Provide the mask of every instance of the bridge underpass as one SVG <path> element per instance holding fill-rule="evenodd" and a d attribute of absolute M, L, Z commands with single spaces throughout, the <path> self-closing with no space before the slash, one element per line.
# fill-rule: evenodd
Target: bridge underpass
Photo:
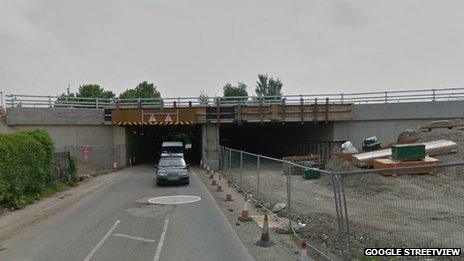
<path fill-rule="evenodd" d="M 187 163 L 192 164 L 197 164 L 201 158 L 201 125 L 137 125 L 135 126 L 126 126 L 126 133 L 129 152 L 128 153 L 133 165 L 142 164 L 153 164 L 158 162 L 161 152 L 161 146 L 163 141 L 182 141 L 186 144 L 191 144 L 191 148 L 185 150 L 185 158 Z"/>
<path fill-rule="evenodd" d="M 128 142 L 131 148 L 130 154 L 141 160 L 150 162 L 159 152 L 161 141 L 187 130 L 185 126 L 194 125 L 202 126 L 188 132 L 195 137 L 195 145 L 188 158 L 191 163 L 198 163 L 199 159 L 203 159 L 216 168 L 219 166 L 219 145 L 222 145 L 270 156 L 278 157 L 308 154 L 317 154 L 324 157 L 329 157 L 333 144 L 333 120 L 346 120 L 352 118 L 354 107 L 350 104 L 302 104 L 298 105 L 276 104 L 264 104 L 260 103 L 246 106 L 231 106 L 227 104 L 220 106 L 198 106 L 179 107 L 176 101 L 172 107 L 154 108 L 146 108 L 140 105 L 136 108 L 115 107 L 107 117 L 113 125 L 126 127 L 128 132 Z M 150 146 L 149 150 L 144 148 Z"/>
<path fill-rule="evenodd" d="M 376 135 L 384 145 L 395 141 L 399 132 L 407 128 L 416 128 L 422 124 L 433 120 L 454 119 L 464 119 L 464 89 L 436 89 L 428 90 L 382 92 L 363 94 L 290 95 L 275 99 L 252 97 L 229 100 L 225 98 L 210 98 L 204 103 L 200 104 L 196 98 L 189 98 L 133 100 L 75 99 L 68 97 L 65 101 L 53 96 L 7 95 L 6 123 L 14 129 L 43 128 L 50 133 L 57 147 L 72 147 L 76 149 L 76 155 L 82 155 L 85 147 L 102 147 L 106 151 L 118 151 L 104 158 L 109 167 L 114 159 L 118 166 L 127 166 L 131 153 L 139 153 L 141 159 L 148 159 L 168 132 L 193 128 L 189 132 L 194 133 L 195 140 L 189 160 L 198 162 L 199 158 L 208 160 L 211 166 L 218 166 L 219 144 L 275 157 L 312 153 L 326 156 L 334 146 L 341 141 L 350 140 L 359 146 L 363 138 Z M 146 138 L 136 136 L 137 131 L 158 137 L 147 145 Z M 124 148 L 130 147 L 132 143 L 137 144 L 125 151 Z M 94 160 L 104 162 L 99 157 Z M 90 149 L 90 155 L 95 156 Z"/>
<path fill-rule="evenodd" d="M 334 141 L 333 130 L 333 122 L 326 123 L 322 122 L 308 122 L 302 123 L 290 122 L 285 124 L 279 123 L 267 123 L 263 124 L 257 123 L 239 124 L 222 124 L 220 127 L 220 141 L 221 145 L 236 149 L 277 158 L 290 156 L 314 154 L 326 158 L 330 157 L 330 152 L 343 141 Z"/>

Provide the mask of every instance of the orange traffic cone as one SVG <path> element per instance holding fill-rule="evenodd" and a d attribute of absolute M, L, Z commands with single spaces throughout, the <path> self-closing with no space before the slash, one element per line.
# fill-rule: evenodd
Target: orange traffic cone
<path fill-rule="evenodd" d="M 223 191 L 221 185 L 221 178 L 219 175 L 218 180 L 217 187 L 216 191 L 218 192 L 222 192 Z"/>
<path fill-rule="evenodd" d="M 260 238 L 255 244 L 262 247 L 267 247 L 271 246 L 275 244 L 271 239 L 270 241 L 269 230 L 268 218 L 267 214 L 264 214 L 264 219 L 263 224 L 261 237 Z"/>
<path fill-rule="evenodd" d="M 244 200 L 243 210 L 242 210 L 241 214 L 238 218 L 240 221 L 245 222 L 250 221 L 253 219 L 249 216 L 248 203 L 249 200 L 247 195 L 245 195 Z"/>
<path fill-rule="evenodd" d="M 300 256 L 300 260 L 303 261 L 308 261 L 307 248 L 308 247 L 307 244 L 306 239 L 302 239 L 301 245 Z"/>
<path fill-rule="evenodd" d="M 229 180 L 227 183 L 227 188 L 226 197 L 225 201 L 233 201 L 232 195 L 231 192 L 231 183 Z"/>

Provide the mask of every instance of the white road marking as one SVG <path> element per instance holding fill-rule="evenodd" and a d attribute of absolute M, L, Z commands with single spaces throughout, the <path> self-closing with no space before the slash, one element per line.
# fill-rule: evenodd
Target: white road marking
<path fill-rule="evenodd" d="M 121 221 L 119 220 L 117 220 L 104 237 L 98 243 L 87 256 L 83 261 L 88 261 L 91 259 L 98 249 L 107 239 L 116 228 Z"/>
<path fill-rule="evenodd" d="M 175 195 L 173 196 L 165 196 L 152 198 L 148 200 L 149 203 L 154 204 L 166 205 L 181 204 L 193 203 L 201 200 L 201 197 L 196 196 L 184 195 Z"/>
<path fill-rule="evenodd" d="M 154 258 L 154 261 L 158 261 L 160 258 L 161 251 L 163 246 L 167 230 L 168 229 L 169 217 L 167 217 L 164 224 L 162 232 L 157 248 Z"/>
<path fill-rule="evenodd" d="M 139 237 L 132 236 L 125 234 L 113 234 L 113 236 L 122 237 L 136 240 L 141 241 L 152 243 L 156 242 L 156 240 L 143 238 Z"/>

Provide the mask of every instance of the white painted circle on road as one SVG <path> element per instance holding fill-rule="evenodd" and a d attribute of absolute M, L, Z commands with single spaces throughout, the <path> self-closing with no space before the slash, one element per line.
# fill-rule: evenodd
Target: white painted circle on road
<path fill-rule="evenodd" d="M 167 196 L 152 198 L 147 201 L 152 204 L 171 205 L 180 204 L 193 203 L 201 200 L 201 198 L 197 196 L 181 195 L 178 195 L 174 196 Z"/>

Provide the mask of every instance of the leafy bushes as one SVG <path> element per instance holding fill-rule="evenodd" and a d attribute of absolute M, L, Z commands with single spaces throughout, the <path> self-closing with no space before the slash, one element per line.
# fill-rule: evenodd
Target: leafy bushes
<path fill-rule="evenodd" d="M 27 130 L 10 134 L 0 135 L 0 205 L 11 208 L 21 208 L 26 202 L 26 196 L 29 194 L 39 194 L 45 187 L 49 179 L 52 172 L 52 163 L 54 148 L 53 141 L 47 132 L 39 129 Z"/>

